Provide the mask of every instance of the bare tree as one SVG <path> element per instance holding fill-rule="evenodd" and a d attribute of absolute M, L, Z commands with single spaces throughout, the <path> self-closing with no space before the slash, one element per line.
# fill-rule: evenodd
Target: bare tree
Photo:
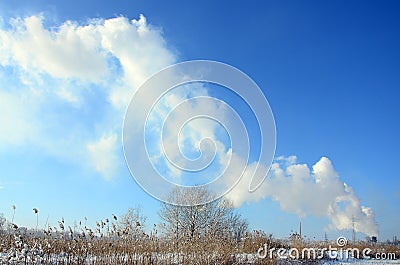
<path fill-rule="evenodd" d="M 141 208 L 137 207 L 138 208 L 129 208 L 127 212 L 123 215 L 121 217 L 118 224 L 119 228 L 119 232 L 120 230 L 123 236 L 124 235 L 133 239 L 136 239 L 141 238 L 145 230 L 145 226 L 146 218 L 142 213 Z"/>
<path fill-rule="evenodd" d="M 247 220 L 243 219 L 241 215 L 238 213 L 233 212 L 229 214 L 227 222 L 229 224 L 228 226 L 228 230 L 230 234 L 230 236 L 236 243 L 241 242 L 245 235 L 248 230 L 248 224 Z"/>
<path fill-rule="evenodd" d="M 176 244 L 183 241 L 193 241 L 196 239 L 208 237 L 211 238 L 220 238 L 240 240 L 240 238 L 247 230 L 247 221 L 242 218 L 240 214 L 236 212 L 231 202 L 225 198 L 213 200 L 216 196 L 204 187 L 197 187 L 190 190 L 178 188 L 171 192 L 169 200 L 175 204 L 162 203 L 159 215 L 164 224 L 165 234 L 171 239 L 176 240 Z M 204 201 L 212 201 L 206 204 L 198 204 Z M 182 206 L 179 204 L 191 204 L 194 206 Z"/>

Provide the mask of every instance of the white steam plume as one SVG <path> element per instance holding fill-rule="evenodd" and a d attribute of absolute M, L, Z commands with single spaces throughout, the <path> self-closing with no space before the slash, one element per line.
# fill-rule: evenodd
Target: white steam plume
<path fill-rule="evenodd" d="M 274 201 L 278 202 L 282 210 L 296 214 L 301 217 L 312 215 L 320 217 L 325 216 L 331 221 L 327 228 L 331 230 L 338 230 L 351 229 L 354 221 L 355 230 L 371 236 L 378 236 L 378 226 L 375 220 L 375 215 L 371 208 L 363 206 L 352 188 L 340 179 L 331 162 L 328 158 L 323 157 L 316 163 L 312 166 L 312 170 L 305 164 L 297 164 L 295 155 L 289 157 L 278 157 L 272 165 L 268 178 L 256 192 L 252 193 L 248 193 L 248 184 L 250 180 L 251 173 L 255 169 L 255 164 L 250 164 L 242 179 L 236 187 L 229 193 L 226 196 L 234 202 L 235 206 L 239 206 L 246 201 L 257 201 L 263 198 L 271 197 Z M 243 163 L 239 157 L 235 157 L 237 163 Z"/>

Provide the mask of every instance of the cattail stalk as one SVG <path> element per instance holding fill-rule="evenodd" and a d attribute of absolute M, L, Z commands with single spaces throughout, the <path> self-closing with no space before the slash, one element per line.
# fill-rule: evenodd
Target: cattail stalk
<path fill-rule="evenodd" d="M 38 230 L 38 209 L 37 208 L 33 208 L 34 213 L 36 216 L 36 233 Z"/>
<path fill-rule="evenodd" d="M 11 223 L 14 223 L 14 219 L 15 215 L 16 207 L 15 205 L 12 205 L 13 210 L 13 214 Z"/>

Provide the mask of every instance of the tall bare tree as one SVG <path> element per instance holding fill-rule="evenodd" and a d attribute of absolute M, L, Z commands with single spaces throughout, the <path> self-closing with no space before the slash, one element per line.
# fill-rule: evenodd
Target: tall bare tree
<path fill-rule="evenodd" d="M 162 203 L 159 215 L 164 223 L 165 234 L 171 239 L 175 239 L 179 244 L 179 241 L 192 241 L 206 237 L 210 238 L 214 238 L 239 240 L 247 230 L 248 224 L 246 220 L 242 218 L 240 214 L 235 211 L 231 202 L 225 198 L 214 200 L 215 195 L 203 187 L 198 187 L 189 190 L 178 188 L 171 192 L 169 200 L 175 204 Z M 190 204 L 194 206 L 182 206 L 179 204 Z M 206 204 L 200 204 L 204 201 L 212 201 Z"/>

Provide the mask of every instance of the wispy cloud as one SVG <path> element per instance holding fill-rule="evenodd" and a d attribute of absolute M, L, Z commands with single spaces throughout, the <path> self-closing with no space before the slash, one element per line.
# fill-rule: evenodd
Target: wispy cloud
<path fill-rule="evenodd" d="M 87 146 L 90 156 L 91 162 L 95 167 L 96 171 L 100 173 L 107 179 L 112 178 L 114 173 L 116 169 L 120 163 L 120 160 L 116 150 L 117 144 L 117 138 L 118 138 L 116 134 L 112 134 L 108 136 L 104 136 L 98 141 L 93 143 L 89 143 Z"/>

